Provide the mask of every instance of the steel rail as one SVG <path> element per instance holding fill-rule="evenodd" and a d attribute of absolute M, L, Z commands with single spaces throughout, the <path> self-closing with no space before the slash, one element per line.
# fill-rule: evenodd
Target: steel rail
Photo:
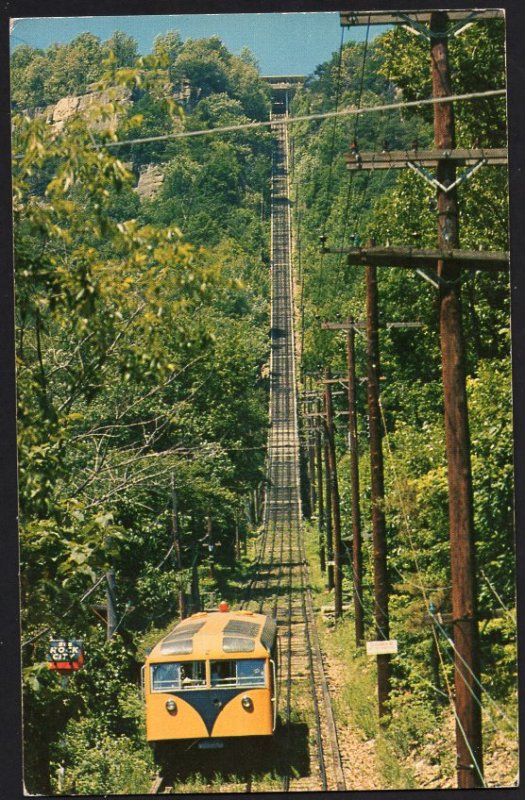
<path fill-rule="evenodd" d="M 304 548 L 301 508 L 295 338 L 294 333 L 294 291 L 291 261 L 292 249 L 288 177 L 288 153 L 287 128 L 278 116 L 274 129 L 277 133 L 272 161 L 271 262 L 271 311 L 270 390 L 269 405 L 270 425 L 267 442 L 266 479 L 262 529 L 257 546 L 254 571 L 242 597 L 241 607 L 262 611 L 267 608 L 278 622 L 280 667 L 279 674 L 278 708 L 281 726 L 277 734 L 284 760 L 281 764 L 282 787 L 285 792 L 292 790 L 343 790 L 345 786 L 330 700 L 317 631 Z M 314 724 L 314 746 L 310 754 L 310 774 L 304 778 L 292 776 L 294 727 L 292 721 L 294 684 L 299 677 L 308 680 Z M 167 790 L 163 782 L 156 793 Z M 247 791 L 251 791 L 251 778 L 247 783 Z"/>

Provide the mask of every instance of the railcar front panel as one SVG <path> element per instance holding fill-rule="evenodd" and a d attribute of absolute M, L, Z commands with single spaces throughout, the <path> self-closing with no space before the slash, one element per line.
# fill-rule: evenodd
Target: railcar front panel
<path fill-rule="evenodd" d="M 248 620 L 246 611 L 235 614 L 200 614 L 182 622 L 155 647 L 143 669 L 143 683 L 146 702 L 146 729 L 148 741 L 226 739 L 232 737 L 271 736 L 275 728 L 276 714 L 276 665 L 272 657 L 275 640 L 275 623 L 263 615 L 252 615 Z"/>

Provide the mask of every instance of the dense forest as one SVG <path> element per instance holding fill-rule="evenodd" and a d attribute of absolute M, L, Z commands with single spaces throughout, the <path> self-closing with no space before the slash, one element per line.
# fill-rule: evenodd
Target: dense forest
<path fill-rule="evenodd" d="M 270 93 L 249 50 L 232 56 L 217 37 L 184 41 L 174 30 L 157 37 L 151 56 L 139 56 L 135 40 L 119 32 L 105 43 L 89 33 L 41 51 L 22 44 L 12 52 L 13 164 L 15 226 L 21 573 L 24 679 L 25 781 L 30 793 L 146 792 L 155 770 L 144 736 L 138 677 L 146 646 L 179 614 L 182 595 L 189 611 L 244 577 L 239 545 L 255 532 L 267 434 L 269 330 L 269 197 L 272 133 L 265 128 L 112 147 L 113 143 L 269 118 Z M 380 334 L 392 633 L 405 657 L 394 661 L 392 709 L 408 745 L 423 731 L 429 734 L 445 716 L 453 662 L 444 640 L 441 666 L 434 651 L 421 586 L 438 609 L 450 611 L 450 567 L 443 401 L 435 288 L 410 271 L 382 270 L 378 284 L 383 321 L 418 320 L 420 329 L 393 329 Z M 354 141 L 364 151 L 432 145 L 431 111 L 397 110 L 380 114 L 299 122 L 290 127 L 297 305 L 303 387 L 326 366 L 341 375 L 345 370 L 345 339 L 320 327 L 320 321 L 364 317 L 363 269 L 348 267 L 342 256 L 319 253 L 319 235 L 338 248 L 374 239 L 379 244 L 434 246 L 438 234 L 434 191 L 410 171 L 349 174 L 344 159 Z M 467 358 L 477 548 L 483 685 L 510 719 L 516 714 L 515 587 L 512 494 L 509 291 L 507 276 L 473 272 L 463 280 L 462 299 Z M 399 29 L 363 43 L 349 43 L 308 77 L 292 102 L 293 116 L 431 95 L 427 44 Z M 481 169 L 461 186 L 461 244 L 469 249 L 507 250 L 507 175 L 500 167 Z M 456 90 L 501 88 L 505 82 L 503 25 L 492 22 L 474 25 L 450 44 Z M 457 104 L 457 146 L 506 146 L 505 100 L 494 98 Z M 46 665 L 49 637 L 61 635 L 84 640 L 86 666 L 63 683 Z M 369 536 L 370 477 L 365 390 L 358 390 L 366 587 L 372 583 L 372 548 Z M 343 532 L 350 532 L 349 459 L 344 421 L 337 422 Z M 104 609 L 107 573 L 116 579 L 117 632 L 107 641 Z M 91 97 L 90 104 L 58 121 L 53 110 L 65 97 Z M 137 192 L 139 177 L 153 166 L 163 177 L 153 197 Z M 358 371 L 366 375 L 364 344 L 358 340 Z M 367 626 L 372 627 L 372 597 L 365 595 Z M 350 567 L 345 561 L 345 589 L 350 597 Z"/>
<path fill-rule="evenodd" d="M 139 138 L 185 127 L 190 129 L 269 116 L 269 94 L 249 55 L 233 57 L 216 38 L 182 44 L 175 32 L 156 39 L 153 56 L 138 58 L 134 41 L 118 33 L 103 45 L 91 34 L 41 52 L 22 46 L 13 52 L 14 164 L 16 232 L 18 390 L 24 680 L 25 776 L 30 792 L 54 790 L 58 763 L 68 764 L 66 792 L 146 790 L 153 763 L 143 740 L 137 680 L 142 635 L 169 623 L 177 613 L 179 593 L 185 592 L 194 611 L 207 589 L 211 557 L 218 568 L 235 560 L 235 529 L 242 539 L 253 515 L 252 495 L 262 480 L 267 423 L 267 382 L 269 263 L 267 211 L 271 135 L 264 131 L 241 132 L 226 139 L 186 139 L 147 149 L 131 145 L 123 153 L 92 147 L 117 137 Z M 64 686 L 46 666 L 49 634 L 83 639 L 89 664 Z M 71 114 L 61 129 L 33 110 L 90 89 L 96 98 L 89 115 Z M 84 593 L 111 569 L 115 576 L 119 633 L 107 643 L 98 608 L 105 601 L 104 582 L 83 601 Z M 166 179 L 157 198 L 142 201 L 134 188 L 143 165 L 161 164 Z M 192 90 L 184 105 L 175 101 L 181 74 L 190 78 Z M 177 500 L 178 546 L 174 550 L 173 501 Z M 85 758 L 96 750 L 100 765 Z"/>

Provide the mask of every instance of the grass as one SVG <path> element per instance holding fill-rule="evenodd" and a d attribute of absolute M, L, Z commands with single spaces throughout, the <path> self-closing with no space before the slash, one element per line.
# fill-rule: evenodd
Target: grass
<path fill-rule="evenodd" d="M 365 740 L 374 739 L 378 773 L 378 788 L 401 789 L 419 788 L 421 781 L 433 783 L 433 788 L 454 787 L 456 783 L 454 723 L 449 705 L 435 711 L 413 693 L 402 694 L 393 690 L 391 697 L 391 723 L 382 729 L 378 724 L 376 698 L 376 660 L 368 658 L 360 648 L 356 648 L 353 621 L 348 615 L 335 624 L 318 614 L 318 625 L 322 648 L 329 659 L 340 664 L 345 683 L 334 699 L 334 712 L 339 725 L 352 724 L 362 735 Z M 517 703 L 515 694 L 506 702 L 497 703 L 511 721 L 504 720 L 501 714 L 485 700 L 483 733 L 484 743 L 485 777 L 490 785 L 512 785 L 518 769 L 518 747 L 512 722 L 517 716 Z M 326 591 L 324 575 L 320 572 L 318 552 L 318 532 L 314 524 L 305 525 L 306 548 L 310 567 L 310 576 L 316 605 L 330 605 L 333 601 L 332 595 Z M 418 762 L 417 777 L 411 765 Z"/>
<path fill-rule="evenodd" d="M 378 788 L 401 789 L 416 788 L 413 774 L 402 762 L 400 755 L 400 740 L 396 741 L 396 729 L 382 730 L 379 725 L 377 712 L 376 689 L 377 679 L 375 661 L 366 655 L 363 649 L 356 646 L 353 622 L 348 616 L 334 623 L 323 618 L 323 614 L 318 614 L 318 628 L 322 649 L 328 658 L 340 664 L 344 681 L 342 689 L 333 700 L 333 705 L 336 722 L 341 726 L 350 724 L 361 733 L 363 740 L 375 739 L 375 750 L 378 773 Z M 318 552 L 318 532 L 313 525 L 305 525 L 305 544 L 309 565 L 311 585 L 316 605 L 331 605 L 334 597 L 326 590 L 324 574 L 320 571 Z"/>

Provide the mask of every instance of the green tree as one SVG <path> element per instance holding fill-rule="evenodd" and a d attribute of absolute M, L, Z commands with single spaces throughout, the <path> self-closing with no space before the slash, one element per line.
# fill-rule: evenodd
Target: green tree
<path fill-rule="evenodd" d="M 138 54 L 137 43 L 134 38 L 120 31 L 116 31 L 104 44 L 104 51 L 107 53 L 112 53 L 116 59 L 116 63 L 118 67 L 134 67 Z"/>
<path fill-rule="evenodd" d="M 143 791 L 152 760 L 144 745 L 135 682 L 138 654 L 135 634 L 172 618 L 177 612 L 177 589 L 207 556 L 199 543 L 207 516 L 212 514 L 219 564 L 233 561 L 233 530 L 245 497 L 262 478 L 268 387 L 259 373 L 268 353 L 265 335 L 268 282 L 259 251 L 268 244 L 257 211 L 240 209 L 243 197 L 256 190 L 254 181 L 268 147 L 267 137 L 256 135 L 235 143 L 185 149 L 186 159 L 174 159 L 166 179 L 179 202 L 203 169 L 215 188 L 198 201 L 202 209 L 219 209 L 238 236 L 230 240 L 218 223 L 216 240 L 200 230 L 201 241 L 211 248 L 190 246 L 175 223 L 182 211 L 165 207 L 166 220 L 157 226 L 132 190 L 133 176 L 114 151 L 92 145 L 126 135 L 146 118 L 137 114 L 141 100 L 171 111 L 169 83 L 156 58 L 138 59 L 133 68 L 109 58 L 97 89 L 104 92 L 104 105 L 70 117 L 60 131 L 43 119 L 14 116 L 14 203 L 16 236 L 19 427 L 26 785 L 34 792 L 56 791 L 55 766 L 65 765 L 63 791 Z M 84 639 L 87 666 L 64 688 L 45 664 L 47 635 L 71 634 Z M 103 599 L 104 585 L 95 582 L 111 567 L 115 571 L 122 624 L 117 639 L 106 646 L 100 623 L 88 606 Z M 178 572 L 171 556 L 170 483 L 175 473 L 179 497 L 184 571 Z M 136 101 L 128 117 L 116 116 L 122 85 L 133 90 Z M 239 113 L 238 101 L 219 99 L 211 114 Z M 132 777 L 125 782 L 113 762 L 120 757 Z M 112 123 L 106 132 L 90 127 L 103 116 Z M 95 586 L 88 604 L 80 599 Z M 100 755 L 95 764 L 89 756 L 95 749 Z"/>

